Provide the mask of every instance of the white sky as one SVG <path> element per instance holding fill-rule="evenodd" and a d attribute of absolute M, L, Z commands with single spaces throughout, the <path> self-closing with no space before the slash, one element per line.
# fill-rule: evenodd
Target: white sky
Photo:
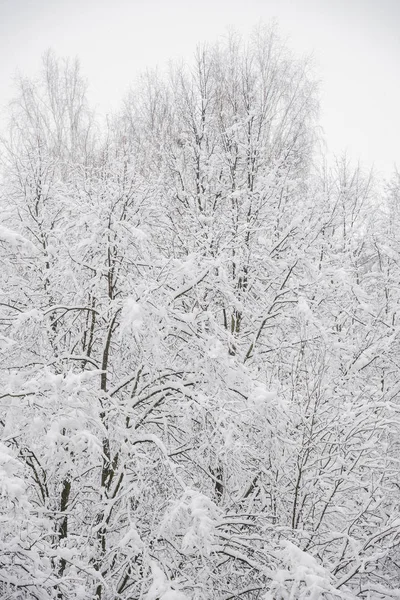
<path fill-rule="evenodd" d="M 321 122 L 331 152 L 339 153 L 346 148 L 352 157 L 359 158 L 369 166 L 373 161 L 378 171 L 389 175 L 395 162 L 400 165 L 400 0 L 96 0 L 0 0 L 0 105 L 4 105 L 12 95 L 12 77 L 16 70 L 31 76 L 39 69 L 41 54 L 51 46 L 59 55 L 80 56 L 83 72 L 89 77 L 91 98 L 102 113 L 117 107 L 120 99 L 141 70 L 164 64 L 172 57 L 189 59 L 198 42 L 214 41 L 231 27 L 245 34 L 261 21 L 268 23 L 271 19 L 276 18 L 282 32 L 297 55 L 313 53 L 322 82 L 321 94 L 322 106 Z"/>

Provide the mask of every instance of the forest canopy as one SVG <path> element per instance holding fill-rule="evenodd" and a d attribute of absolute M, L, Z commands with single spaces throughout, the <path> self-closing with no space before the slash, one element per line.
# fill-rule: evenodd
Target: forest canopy
<path fill-rule="evenodd" d="M 318 87 L 308 62 L 294 58 L 274 28 L 261 27 L 246 41 L 233 34 L 215 46 L 199 47 L 190 65 L 172 65 L 165 74 L 146 73 L 125 98 L 118 112 L 104 120 L 97 117 L 87 101 L 87 83 L 76 61 L 47 52 L 37 79 L 20 78 L 8 114 L 8 130 L 1 139 L 0 458 L 0 597 L 11 600 L 270 600 L 400 598 L 399 337 L 397 330 L 400 293 L 399 173 L 384 185 L 344 155 L 330 166 L 321 154 Z"/>

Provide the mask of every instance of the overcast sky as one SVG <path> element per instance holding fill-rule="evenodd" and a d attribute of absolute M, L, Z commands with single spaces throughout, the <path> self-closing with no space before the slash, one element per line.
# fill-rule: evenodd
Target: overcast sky
<path fill-rule="evenodd" d="M 313 53 L 322 85 L 321 90 L 322 110 L 321 121 L 330 150 L 338 154 L 346 148 L 350 155 L 376 167 L 387 175 L 395 163 L 400 167 L 400 0 L 89 0 L 0 0 L 0 105 L 4 105 L 12 95 L 12 76 L 17 71 L 30 75 L 40 68 L 40 57 L 50 46 L 60 55 L 78 56 L 90 83 L 90 97 L 102 113 L 117 107 L 120 99 L 141 70 L 163 64 L 172 57 L 189 59 L 198 41 L 214 41 L 231 27 L 246 34 L 261 21 L 267 23 L 276 17 L 282 33 L 297 55 Z"/>

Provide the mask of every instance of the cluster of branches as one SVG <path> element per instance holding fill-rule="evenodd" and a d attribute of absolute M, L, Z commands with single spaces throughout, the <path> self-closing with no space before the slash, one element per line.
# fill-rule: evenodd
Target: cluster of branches
<path fill-rule="evenodd" d="M 21 80 L 10 113 L 10 129 L 2 144 L 0 255 L 1 266 L 0 449 L 0 594 L 3 599 L 118 600 L 274 600 L 317 598 L 399 598 L 400 530 L 398 316 L 400 270 L 398 221 L 400 184 L 398 176 L 386 190 L 345 158 L 325 170 L 314 168 L 318 105 L 317 90 L 307 63 L 294 60 L 273 29 L 261 29 L 245 44 L 234 34 L 221 46 L 199 49 L 191 66 L 172 67 L 165 76 L 144 75 L 117 115 L 101 127 L 88 107 L 85 82 L 76 63 L 46 55 L 39 80 Z"/>

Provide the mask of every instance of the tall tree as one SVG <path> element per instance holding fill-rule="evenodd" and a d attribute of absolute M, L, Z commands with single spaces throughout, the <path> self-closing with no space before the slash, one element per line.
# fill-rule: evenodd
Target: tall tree
<path fill-rule="evenodd" d="M 312 170 L 318 104 L 315 86 L 307 64 L 293 59 L 273 29 L 260 29 L 246 44 L 234 34 L 224 44 L 199 49 L 191 66 L 173 66 L 165 77 L 148 74 L 126 100 L 121 112 L 102 127 L 96 124 L 85 99 L 85 83 L 76 64 L 47 55 L 39 81 L 21 80 L 13 111 L 11 132 L 3 147 L 2 207 L 5 217 L 0 232 L 2 275 L 1 321 L 2 325 L 0 474 L 4 528 L 0 536 L 0 591 L 8 598 L 195 600 L 239 598 L 396 597 L 396 548 L 399 531 L 396 471 L 398 429 L 396 395 L 397 240 L 391 219 L 397 195 L 393 186 L 389 212 L 382 212 L 379 224 L 370 219 L 376 200 L 373 180 L 344 159 L 320 178 Z"/>

